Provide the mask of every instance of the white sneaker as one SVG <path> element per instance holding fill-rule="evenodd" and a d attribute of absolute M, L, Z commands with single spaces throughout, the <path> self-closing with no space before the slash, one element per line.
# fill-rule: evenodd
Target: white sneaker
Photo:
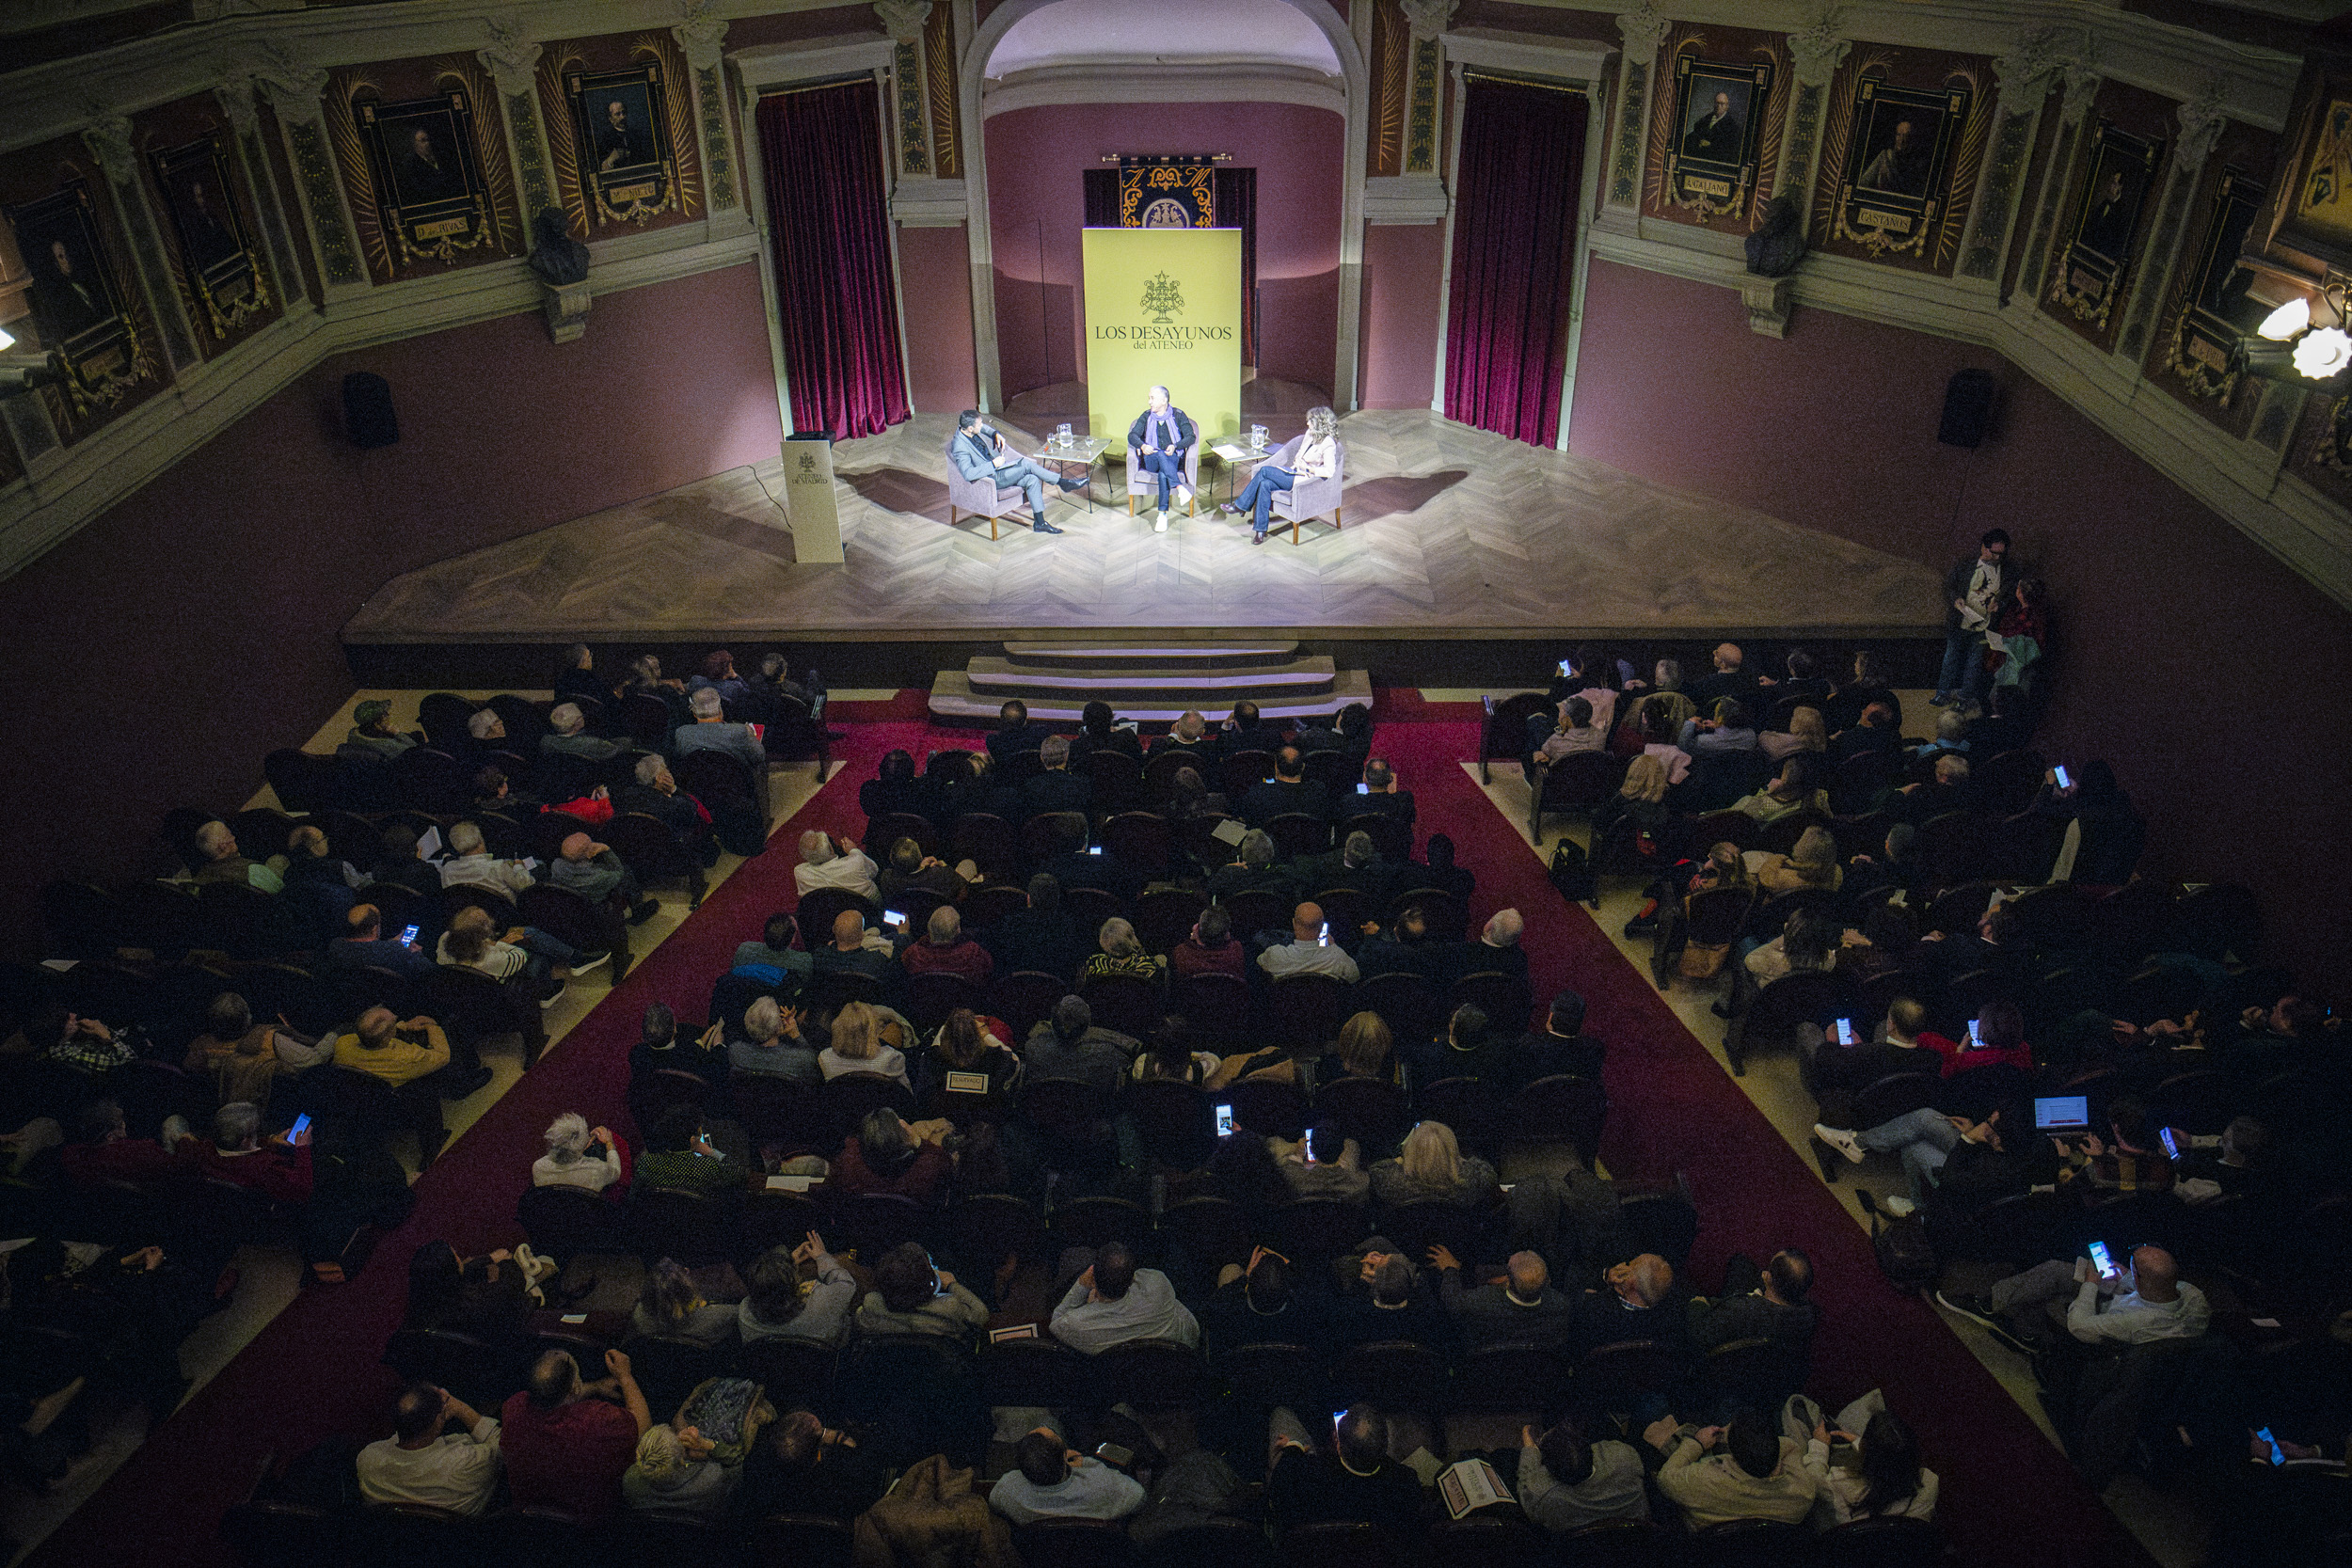
<path fill-rule="evenodd" d="M 1194 499 L 1194 492 L 1187 486 L 1180 484 L 1175 487 L 1174 498 L 1178 504 L 1189 510 L 1192 506 Z"/>
<path fill-rule="evenodd" d="M 1851 1131 L 1833 1129 L 1817 1122 L 1813 1129 L 1814 1136 L 1844 1155 L 1851 1163 L 1861 1164 L 1867 1158 L 1867 1152 Z"/>
<path fill-rule="evenodd" d="M 1153 530 L 1156 534 L 1163 534 L 1167 531 L 1168 525 L 1168 513 L 1164 510 L 1156 514 Z"/>

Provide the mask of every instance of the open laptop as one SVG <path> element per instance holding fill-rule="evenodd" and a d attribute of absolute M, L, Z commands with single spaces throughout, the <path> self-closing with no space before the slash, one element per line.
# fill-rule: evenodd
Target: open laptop
<path fill-rule="evenodd" d="M 2090 1127 L 2089 1101 L 2086 1096 L 2040 1097 L 2033 1100 L 2035 1130 L 2043 1132 L 2083 1132 Z"/>

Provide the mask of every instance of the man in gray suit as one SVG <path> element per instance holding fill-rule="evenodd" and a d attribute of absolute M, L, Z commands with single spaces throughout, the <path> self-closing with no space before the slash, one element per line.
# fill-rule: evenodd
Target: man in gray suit
<path fill-rule="evenodd" d="M 977 410 L 966 409 L 958 418 L 958 434 L 949 445 L 949 456 L 965 481 L 977 482 L 993 475 L 993 483 L 1001 488 L 1019 487 L 1029 504 L 1033 517 L 1033 532 L 1058 534 L 1065 531 L 1046 521 L 1043 511 L 1045 483 L 1053 483 L 1065 492 L 1078 488 L 1086 480 L 1061 476 L 1039 463 L 1009 451 L 1001 433 L 990 425 Z"/>

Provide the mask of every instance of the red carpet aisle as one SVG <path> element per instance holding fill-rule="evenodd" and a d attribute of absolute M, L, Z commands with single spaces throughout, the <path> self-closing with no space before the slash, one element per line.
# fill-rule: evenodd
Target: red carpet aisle
<path fill-rule="evenodd" d="M 1594 1030 L 1609 1041 L 1613 1115 L 1603 1158 L 1623 1180 L 1663 1180 L 1684 1170 L 1706 1215 L 1693 1261 L 1700 1279 L 1713 1278 L 1728 1253 L 1800 1244 L 1816 1259 L 1826 1323 L 1815 1384 L 1830 1408 L 1876 1385 L 1919 1430 L 1929 1462 L 1942 1475 L 1946 1528 L 1974 1561 L 2010 1561 L 2028 1541 L 2037 1559 L 2085 1568 L 2146 1563 L 2137 1545 L 1931 1310 L 1885 1288 L 1851 1219 L 1581 909 L 1563 906 L 1530 850 L 1457 765 L 1477 744 L 1474 708 L 1422 705 L 1413 692 L 1383 697 L 1379 746 L 1417 795 L 1422 830 L 1451 832 L 1463 863 L 1477 870 L 1476 919 L 1509 904 L 1526 912 L 1538 996 L 1569 983 L 1587 995 Z M 120 1560 L 164 1538 L 199 1565 L 228 1560 L 214 1528 L 223 1506 L 247 1487 L 265 1451 L 291 1454 L 334 1433 L 377 1436 L 394 1384 L 377 1357 L 401 1311 L 405 1260 L 417 1243 L 439 1235 L 468 1252 L 514 1241 L 513 1207 L 548 1121 L 563 1109 L 620 1117 L 627 1054 L 644 1004 L 660 999 L 699 1017 L 712 975 L 737 942 L 790 895 L 791 840 L 803 826 L 857 831 L 856 787 L 891 746 L 971 744 L 971 732 L 931 732 L 895 704 L 889 721 L 853 724 L 840 774 L 771 841 L 776 850 L 742 868 L 418 1182 L 418 1211 L 353 1287 L 307 1292 L 151 1439 L 31 1560 L 46 1567 Z"/>
<path fill-rule="evenodd" d="M 1526 940 L 1539 1000 L 1564 983 L 1586 996 L 1590 1028 L 1610 1046 L 1605 1076 L 1612 1107 L 1601 1161 L 1618 1180 L 1661 1183 L 1684 1171 L 1703 1218 L 1692 1262 L 1694 1278 L 1711 1286 L 1734 1251 L 1760 1259 L 1783 1245 L 1802 1246 L 1815 1262 L 1823 1325 L 1817 1338 L 1813 1389 L 1831 1411 L 1877 1386 L 1918 1432 L 1925 1459 L 1941 1480 L 1940 1523 L 1969 1562 L 2001 1563 L 2033 1559 L 2080 1568 L 2148 1564 L 2147 1555 L 1930 1306 L 1895 1292 L 1879 1275 L 1866 1234 L 1581 907 L 1565 905 L 1547 881 L 1540 862 L 1458 764 L 1476 753 L 1473 721 L 1385 724 L 1375 740 L 1416 794 L 1421 828 L 1452 834 L 1460 863 L 1478 872 L 1473 918 L 1511 906 L 1528 917 Z M 1468 705 L 1444 705 L 1424 712 L 1470 716 Z"/>

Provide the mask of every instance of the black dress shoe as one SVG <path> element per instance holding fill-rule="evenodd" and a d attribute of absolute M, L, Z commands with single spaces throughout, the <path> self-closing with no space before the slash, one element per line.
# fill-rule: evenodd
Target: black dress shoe
<path fill-rule="evenodd" d="M 1070 477 L 1066 475 L 1056 482 L 1065 493 L 1072 492 L 1086 487 L 1089 482 L 1086 476 Z"/>
<path fill-rule="evenodd" d="M 1057 526 L 1043 521 L 1038 521 L 1033 524 L 1033 532 L 1046 534 L 1060 534 L 1066 531 Z"/>
<path fill-rule="evenodd" d="M 1253 533 L 1252 545 L 1262 545 L 1266 542 L 1268 535 L 1263 532 Z"/>

